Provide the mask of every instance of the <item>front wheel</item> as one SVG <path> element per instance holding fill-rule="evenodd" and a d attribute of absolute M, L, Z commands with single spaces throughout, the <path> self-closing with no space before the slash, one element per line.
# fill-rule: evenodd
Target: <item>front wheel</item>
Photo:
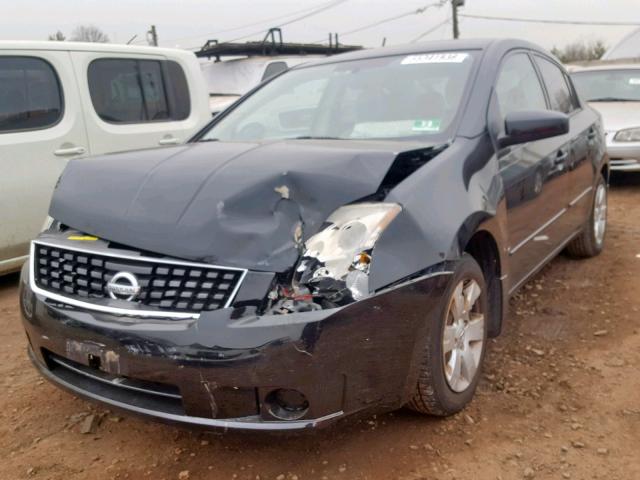
<path fill-rule="evenodd" d="M 424 353 L 420 367 L 420 373 L 414 395 L 408 404 L 409 408 L 422 413 L 441 416 L 451 415 L 460 411 L 469 403 L 475 392 L 484 358 L 487 339 L 487 292 L 483 273 L 477 262 L 470 255 L 464 254 L 455 271 L 443 300 L 439 315 L 433 317 L 429 326 Z"/>
<path fill-rule="evenodd" d="M 601 253 L 604 245 L 607 223 L 607 198 L 608 196 L 607 185 L 604 178 L 600 177 L 599 181 L 596 187 L 591 212 L 583 230 L 580 235 L 571 241 L 566 248 L 567 253 L 571 256 L 579 258 L 584 258 L 593 257 Z"/>

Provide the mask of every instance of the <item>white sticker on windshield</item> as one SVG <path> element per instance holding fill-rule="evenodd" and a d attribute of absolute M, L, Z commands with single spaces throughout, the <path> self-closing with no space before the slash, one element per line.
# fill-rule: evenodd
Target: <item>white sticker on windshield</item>
<path fill-rule="evenodd" d="M 640 85 L 640 78 L 629 78 L 629 82 L 627 82 L 631 85 Z"/>
<path fill-rule="evenodd" d="M 426 54 L 410 55 L 404 58 L 400 64 L 404 65 L 431 63 L 461 63 L 469 57 L 469 53 L 452 52 L 447 53 L 436 53 Z"/>

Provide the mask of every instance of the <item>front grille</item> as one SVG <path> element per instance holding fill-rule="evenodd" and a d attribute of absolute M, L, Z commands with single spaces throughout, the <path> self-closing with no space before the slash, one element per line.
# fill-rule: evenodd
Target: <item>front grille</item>
<path fill-rule="evenodd" d="M 244 270 L 156 259 L 145 257 L 138 258 L 115 256 L 77 250 L 45 244 L 34 243 L 34 279 L 37 286 L 46 291 L 88 302 L 92 299 L 108 299 L 107 283 L 119 272 L 128 272 L 135 276 L 141 290 L 131 302 L 140 305 L 169 311 L 195 313 L 223 308 L 229 305 L 243 277 Z"/>

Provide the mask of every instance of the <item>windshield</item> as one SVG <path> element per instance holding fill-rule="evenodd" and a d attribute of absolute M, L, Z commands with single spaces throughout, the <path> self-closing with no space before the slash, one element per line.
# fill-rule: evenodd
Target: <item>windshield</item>
<path fill-rule="evenodd" d="M 464 90 L 474 63 L 475 52 L 441 52 L 416 55 L 405 55 L 376 58 L 305 67 L 289 71 L 266 84 L 217 122 L 201 137 L 200 141 L 253 141 L 285 139 L 329 138 L 344 139 L 399 139 L 442 134 L 448 129 L 459 110 Z"/>
<path fill-rule="evenodd" d="M 587 101 L 640 101 L 640 69 L 630 69 L 628 70 L 616 69 L 610 70 L 599 70 L 579 72 L 574 72 L 572 76 L 575 86 L 580 96 Z"/>

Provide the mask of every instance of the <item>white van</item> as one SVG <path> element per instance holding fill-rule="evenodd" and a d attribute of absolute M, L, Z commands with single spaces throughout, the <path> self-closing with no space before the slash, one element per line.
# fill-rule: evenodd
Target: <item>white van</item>
<path fill-rule="evenodd" d="M 106 44 L 62 42 L 0 42 L 0 274 L 18 269 L 27 256 L 29 242 L 39 231 L 45 219 L 54 185 L 68 160 L 75 157 L 182 143 L 211 119 L 208 103 L 208 95 L 198 62 L 193 53 L 181 50 Z"/>
<path fill-rule="evenodd" d="M 209 93 L 209 108 L 214 115 L 232 104 L 243 95 L 267 79 L 297 65 L 326 57 L 322 55 L 306 55 L 302 56 L 256 56 L 219 61 L 208 59 L 201 59 L 201 68 Z"/>

